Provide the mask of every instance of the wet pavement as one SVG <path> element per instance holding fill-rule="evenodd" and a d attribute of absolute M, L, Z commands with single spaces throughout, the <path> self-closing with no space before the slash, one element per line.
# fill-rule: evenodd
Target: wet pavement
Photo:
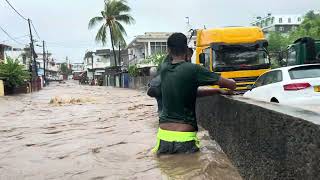
<path fill-rule="evenodd" d="M 234 180 L 241 179 L 239 174 L 216 143 L 209 139 L 207 132 L 200 130 L 199 135 L 202 145 L 201 152 L 191 155 L 163 156 L 159 158 L 155 156 L 150 152 L 155 143 L 157 126 L 157 117 L 155 101 L 147 96 L 142 92 L 133 90 L 103 87 L 80 86 L 75 82 L 68 82 L 64 84 L 53 83 L 37 93 L 12 96 L 0 97 L 0 179 L 58 179 L 88 179 L 92 180 L 109 179 L 201 179 Z"/>

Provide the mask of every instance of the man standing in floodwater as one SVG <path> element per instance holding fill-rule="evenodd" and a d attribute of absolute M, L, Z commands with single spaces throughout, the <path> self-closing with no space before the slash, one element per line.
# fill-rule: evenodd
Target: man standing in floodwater
<path fill-rule="evenodd" d="M 181 33 L 173 33 L 168 39 L 167 44 L 169 53 L 173 60 L 162 64 L 160 69 L 162 101 L 162 109 L 159 120 L 159 127 L 157 137 L 157 143 L 153 151 L 159 154 L 191 153 L 199 151 L 199 141 L 196 134 L 198 130 L 195 111 L 196 97 L 201 96 L 212 95 L 223 91 L 216 89 L 197 90 L 199 86 L 213 85 L 216 84 L 222 87 L 229 88 L 232 92 L 236 87 L 235 81 L 223 78 L 199 65 L 185 62 L 188 51 L 187 42 L 187 37 Z"/>

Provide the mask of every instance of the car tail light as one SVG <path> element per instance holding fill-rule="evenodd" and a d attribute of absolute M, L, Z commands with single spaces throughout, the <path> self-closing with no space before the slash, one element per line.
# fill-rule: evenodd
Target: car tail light
<path fill-rule="evenodd" d="M 309 87 L 310 87 L 312 86 L 308 83 L 294 83 L 290 84 L 284 85 L 284 90 L 289 91 L 293 91 L 305 89 Z"/>

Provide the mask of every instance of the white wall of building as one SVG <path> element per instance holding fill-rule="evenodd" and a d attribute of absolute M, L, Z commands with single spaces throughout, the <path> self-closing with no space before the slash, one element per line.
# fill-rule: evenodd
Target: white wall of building
<path fill-rule="evenodd" d="M 303 15 L 299 14 L 287 14 L 280 15 L 282 14 L 278 14 L 272 15 L 274 14 L 269 14 L 268 16 L 264 17 L 260 17 L 255 20 L 250 24 L 253 26 L 257 26 L 261 28 L 264 32 L 277 31 L 286 33 L 291 30 L 297 27 L 302 23 L 303 19 Z"/>
<path fill-rule="evenodd" d="M 132 41 L 129 45 L 128 47 L 129 65 L 137 64 L 141 64 L 144 60 L 150 56 L 159 53 L 157 52 L 162 52 L 166 53 L 167 51 L 167 41 L 168 37 L 173 33 L 162 33 L 165 35 L 159 36 L 159 33 L 154 34 L 152 33 L 146 33 L 145 35 L 139 36 Z M 194 49 L 195 49 L 196 45 L 196 37 L 192 37 L 192 38 L 189 43 L 188 46 Z M 189 38 L 188 36 L 188 40 L 189 42 Z"/>

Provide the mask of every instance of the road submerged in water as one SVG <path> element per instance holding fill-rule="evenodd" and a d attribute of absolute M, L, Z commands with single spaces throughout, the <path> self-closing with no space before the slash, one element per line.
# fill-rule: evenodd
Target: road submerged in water
<path fill-rule="evenodd" d="M 52 180 L 69 179 L 88 179 L 92 180 L 113 179 L 193 179 L 238 180 L 242 178 L 216 143 L 210 139 L 207 132 L 202 130 L 198 133 L 202 144 L 201 152 L 190 155 L 178 155 L 157 157 L 150 152 L 155 143 L 158 123 L 155 100 L 148 97 L 142 91 L 105 87 L 81 86 L 74 82 L 70 81 L 65 84 L 54 83 L 40 91 L 32 94 L 0 97 L 0 179 L 8 180 L 25 179 L 48 179 Z"/>

